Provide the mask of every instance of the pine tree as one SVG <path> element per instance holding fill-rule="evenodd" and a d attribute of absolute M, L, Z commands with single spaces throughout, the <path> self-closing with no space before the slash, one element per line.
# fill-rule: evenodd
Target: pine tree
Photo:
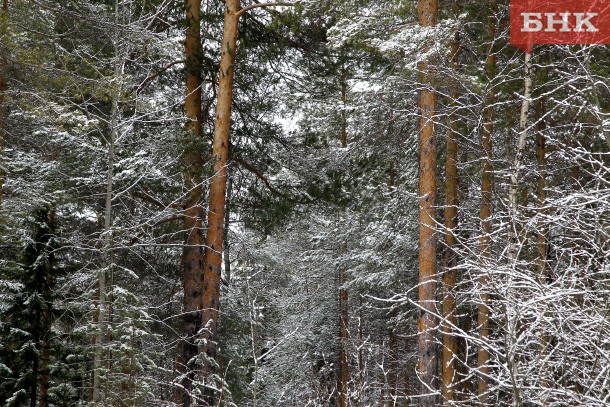
<path fill-rule="evenodd" d="M 436 405 L 438 384 L 436 340 L 436 303 L 435 299 L 437 286 L 436 277 L 436 237 L 435 233 L 436 209 L 436 123 L 437 97 L 434 88 L 433 68 L 430 61 L 426 61 L 419 64 L 420 78 L 423 88 L 420 93 L 419 106 L 419 140 L 420 162 L 419 185 L 420 206 L 419 211 L 419 301 L 420 311 L 418 344 L 419 352 L 419 375 L 421 383 L 419 406 L 424 407 L 431 407 Z M 436 0 L 420 0 L 418 4 L 419 20 L 422 27 L 431 27 L 436 25 L 438 20 L 438 5 Z"/>

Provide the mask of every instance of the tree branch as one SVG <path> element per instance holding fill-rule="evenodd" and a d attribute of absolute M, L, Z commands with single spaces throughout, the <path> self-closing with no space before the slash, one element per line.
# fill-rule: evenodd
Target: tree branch
<path fill-rule="evenodd" d="M 185 216 L 181 215 L 177 215 L 179 216 L 175 216 L 168 218 L 162 219 L 154 223 L 153 226 L 154 227 L 158 226 L 162 224 L 171 222 L 176 221 L 183 220 Z"/>
<path fill-rule="evenodd" d="M 170 63 L 166 65 L 157 72 L 154 74 L 149 76 L 135 89 L 136 93 L 139 93 L 144 89 L 155 79 L 169 69 L 175 65 L 183 63 L 185 63 L 185 59 L 180 59 L 182 60 L 177 60 Z"/>
<path fill-rule="evenodd" d="M 278 6 L 292 6 L 296 5 L 294 3 L 282 2 L 273 2 L 269 3 L 261 3 L 253 4 L 244 8 L 242 8 L 235 16 L 239 17 L 248 11 L 255 8 L 265 7 Z"/>
<path fill-rule="evenodd" d="M 145 201 L 153 204 L 163 209 L 171 208 L 174 209 L 180 209 L 180 204 L 176 204 L 174 203 L 167 205 L 166 205 L 150 195 L 145 192 L 135 192 L 133 195 Z"/>
<path fill-rule="evenodd" d="M 313 200 L 309 199 L 297 199 L 293 198 L 282 192 L 278 190 L 270 184 L 269 180 L 257 169 L 253 166 L 247 162 L 239 158 L 234 158 L 234 160 L 261 180 L 264 184 L 272 193 L 282 197 L 287 200 L 295 203 L 306 204 L 310 204 L 314 202 Z"/>

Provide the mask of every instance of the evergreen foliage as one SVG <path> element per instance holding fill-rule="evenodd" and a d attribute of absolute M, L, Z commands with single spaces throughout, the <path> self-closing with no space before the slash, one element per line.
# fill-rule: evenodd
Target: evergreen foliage
<path fill-rule="evenodd" d="M 418 94 L 432 88 L 438 99 L 435 121 L 438 191 L 434 234 L 441 243 L 450 232 L 456 236 L 455 324 L 448 331 L 457 340 L 455 398 L 441 400 L 441 388 L 430 391 L 437 405 L 604 406 L 608 404 L 610 229 L 610 51 L 607 45 L 535 45 L 531 72 L 526 74 L 523 52 L 509 45 L 509 3 L 478 0 L 440 3 L 438 26 L 420 27 L 416 2 L 353 0 L 302 0 L 293 6 L 255 7 L 241 15 L 235 59 L 224 232 L 219 331 L 214 373 L 207 382 L 217 406 L 414 406 L 421 402 L 417 349 L 419 224 L 418 161 Z M 185 245 L 185 211 L 191 203 L 204 221 L 194 233 L 205 236 L 210 183 L 215 179 L 212 151 L 225 1 L 203 1 L 201 11 L 201 135 L 192 136 L 185 109 L 185 3 L 163 0 L 10 0 L 2 23 L 0 51 L 7 88 L 0 99 L 0 174 L 3 180 L 0 207 L 0 406 L 199 406 L 180 389 L 186 374 L 180 348 L 186 340 L 182 256 Z M 450 127 L 458 141 L 458 228 L 445 229 L 447 141 Z M 490 232 L 481 225 L 483 134 L 490 127 L 492 180 Z M 439 242 L 436 259 L 439 288 L 433 306 L 441 319 L 446 248 Z M 525 130 L 520 128 L 526 75 L 533 79 Z M 480 308 L 489 307 L 489 336 L 481 335 Z M 426 84 L 420 72 L 423 60 L 430 63 L 433 80 Z M 451 61 L 450 45 L 459 38 L 458 61 Z M 199 372 L 194 372 L 194 393 L 204 388 Z M 490 354 L 484 367 L 476 358 L 483 349 Z M 201 166 L 190 168 L 184 157 L 196 157 Z M 193 204 L 190 195 L 195 187 L 203 191 Z M 495 56 L 495 72 L 488 70 L 489 56 Z M 483 380 L 488 386 L 482 396 L 476 385 Z M 241 7 L 261 5 L 254 1 L 241 1 Z M 441 344 L 442 333 L 434 328 L 433 337 Z M 197 336 L 198 353 L 206 344 Z M 525 133 L 522 152 L 517 140 Z"/>

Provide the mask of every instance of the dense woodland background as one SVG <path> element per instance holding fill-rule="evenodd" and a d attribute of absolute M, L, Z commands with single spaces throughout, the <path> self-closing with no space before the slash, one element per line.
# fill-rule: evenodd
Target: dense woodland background
<path fill-rule="evenodd" d="M 610 52 L 608 46 L 535 46 L 531 58 L 508 44 L 509 1 L 303 0 L 294 6 L 254 7 L 241 14 L 236 48 L 222 38 L 226 21 L 235 21 L 235 0 L 3 0 L 0 32 L 0 406 L 456 406 L 609 406 L 610 400 Z M 230 140 L 222 154 L 211 148 L 220 118 L 214 124 L 223 82 L 233 76 Z M 217 180 L 226 180 L 225 188 L 210 193 Z M 212 211 L 223 224 L 209 228 Z M 209 204 L 214 196 L 226 198 L 220 207 Z M 212 234 L 217 249 L 203 249 Z M 216 264 L 208 269 L 208 257 L 216 254 Z M 221 44 L 227 59 L 221 70 Z"/>

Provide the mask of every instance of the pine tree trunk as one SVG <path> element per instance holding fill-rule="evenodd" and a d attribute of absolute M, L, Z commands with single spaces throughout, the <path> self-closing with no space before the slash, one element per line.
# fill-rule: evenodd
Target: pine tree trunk
<path fill-rule="evenodd" d="M 203 166 L 201 147 L 202 142 L 201 131 L 202 127 L 201 94 L 201 85 L 202 53 L 200 33 L 200 0 L 186 0 L 186 21 L 185 64 L 186 86 L 185 113 L 188 121 L 186 126 L 187 146 L 183 158 L 185 166 L 184 179 L 186 195 L 184 201 L 183 222 L 186 233 L 181 262 L 181 268 L 183 283 L 183 318 L 186 337 L 181 344 L 181 362 L 185 365 L 180 367 L 182 375 L 181 385 L 183 390 L 181 403 L 184 407 L 201 405 L 195 398 L 193 391 L 198 368 L 197 358 L 199 333 L 201 328 L 202 300 L 203 267 L 202 212 L 201 202 L 203 194 L 201 173 Z"/>
<path fill-rule="evenodd" d="M 6 175 L 4 170 L 3 159 L 3 154 L 6 135 L 7 117 L 6 101 L 7 85 L 7 71 L 8 59 L 6 50 L 2 50 L 0 53 L 0 207 L 2 206 L 3 198 L 3 189 Z M 2 44 L 7 44 L 8 34 L 8 0 L 3 0 L 2 7 L 0 14 L 0 39 Z"/>
<path fill-rule="evenodd" d="M 489 352 L 487 348 L 487 342 L 489 335 L 489 294 L 487 290 L 489 282 L 486 271 L 487 261 L 490 255 L 491 233 L 491 219 L 493 180 L 492 157 L 492 136 L 494 129 L 494 113 L 495 93 L 493 88 L 496 69 L 496 57 L 493 45 L 497 34 L 496 19 L 498 9 L 497 0 L 489 0 L 489 13 L 487 30 L 490 43 L 486 60 L 485 67 L 488 84 L 485 99 L 485 106 L 483 114 L 482 145 L 484 154 L 482 162 L 481 197 L 480 215 L 481 227 L 481 237 L 479 241 L 479 247 L 482 259 L 483 269 L 479 278 L 480 296 L 478 307 L 478 324 L 480 344 L 478 348 L 477 359 L 477 392 L 479 403 L 482 407 L 487 404 L 489 383 Z"/>
<path fill-rule="evenodd" d="M 428 62 L 422 62 L 419 67 L 422 90 L 419 99 L 419 150 L 420 156 L 419 179 L 419 193 L 420 197 L 419 220 L 419 303 L 420 310 L 418 343 L 420 390 L 419 407 L 436 407 L 438 386 L 436 338 L 437 322 L 435 315 L 436 311 L 436 291 L 437 287 L 436 266 L 436 235 L 434 230 L 436 215 L 436 131 L 435 127 L 437 96 L 433 89 L 433 69 Z M 437 22 L 438 5 L 436 0 L 419 0 L 418 7 L 420 25 L 424 27 L 435 26 Z"/>
<path fill-rule="evenodd" d="M 457 120 L 455 111 L 457 107 L 457 100 L 459 96 L 457 78 L 455 77 L 451 79 L 449 95 L 449 109 L 446 154 L 446 181 L 445 236 L 444 270 L 443 279 L 443 300 L 442 304 L 443 316 L 442 330 L 443 334 L 442 365 L 442 397 L 444 406 L 451 406 L 455 396 L 457 345 L 457 339 L 451 330 L 457 325 L 455 289 L 456 277 L 457 256 L 455 251 L 456 239 L 455 234 L 458 224 L 458 145 Z M 460 36 L 458 30 L 451 45 L 450 56 L 454 75 L 458 74 L 459 62 Z M 454 12 L 458 14 L 457 2 L 453 2 Z"/>
<path fill-rule="evenodd" d="M 231 108 L 233 91 L 234 63 L 236 53 L 240 5 L 238 0 L 226 0 L 226 7 L 222 43 L 218 95 L 213 145 L 214 175 L 211 181 L 208 214 L 208 228 L 204 261 L 204 267 L 202 317 L 201 322 L 204 328 L 203 335 L 203 350 L 207 359 L 204 364 L 203 371 L 203 379 L 206 383 L 210 381 L 215 370 L 217 330 L 218 321 L 222 256 L 223 232 L 226 188 L 227 184 L 227 165 L 229 150 L 229 142 L 231 119 Z M 204 391 L 204 399 L 207 404 L 212 405 L 214 400 L 214 390 L 210 387 Z"/>

